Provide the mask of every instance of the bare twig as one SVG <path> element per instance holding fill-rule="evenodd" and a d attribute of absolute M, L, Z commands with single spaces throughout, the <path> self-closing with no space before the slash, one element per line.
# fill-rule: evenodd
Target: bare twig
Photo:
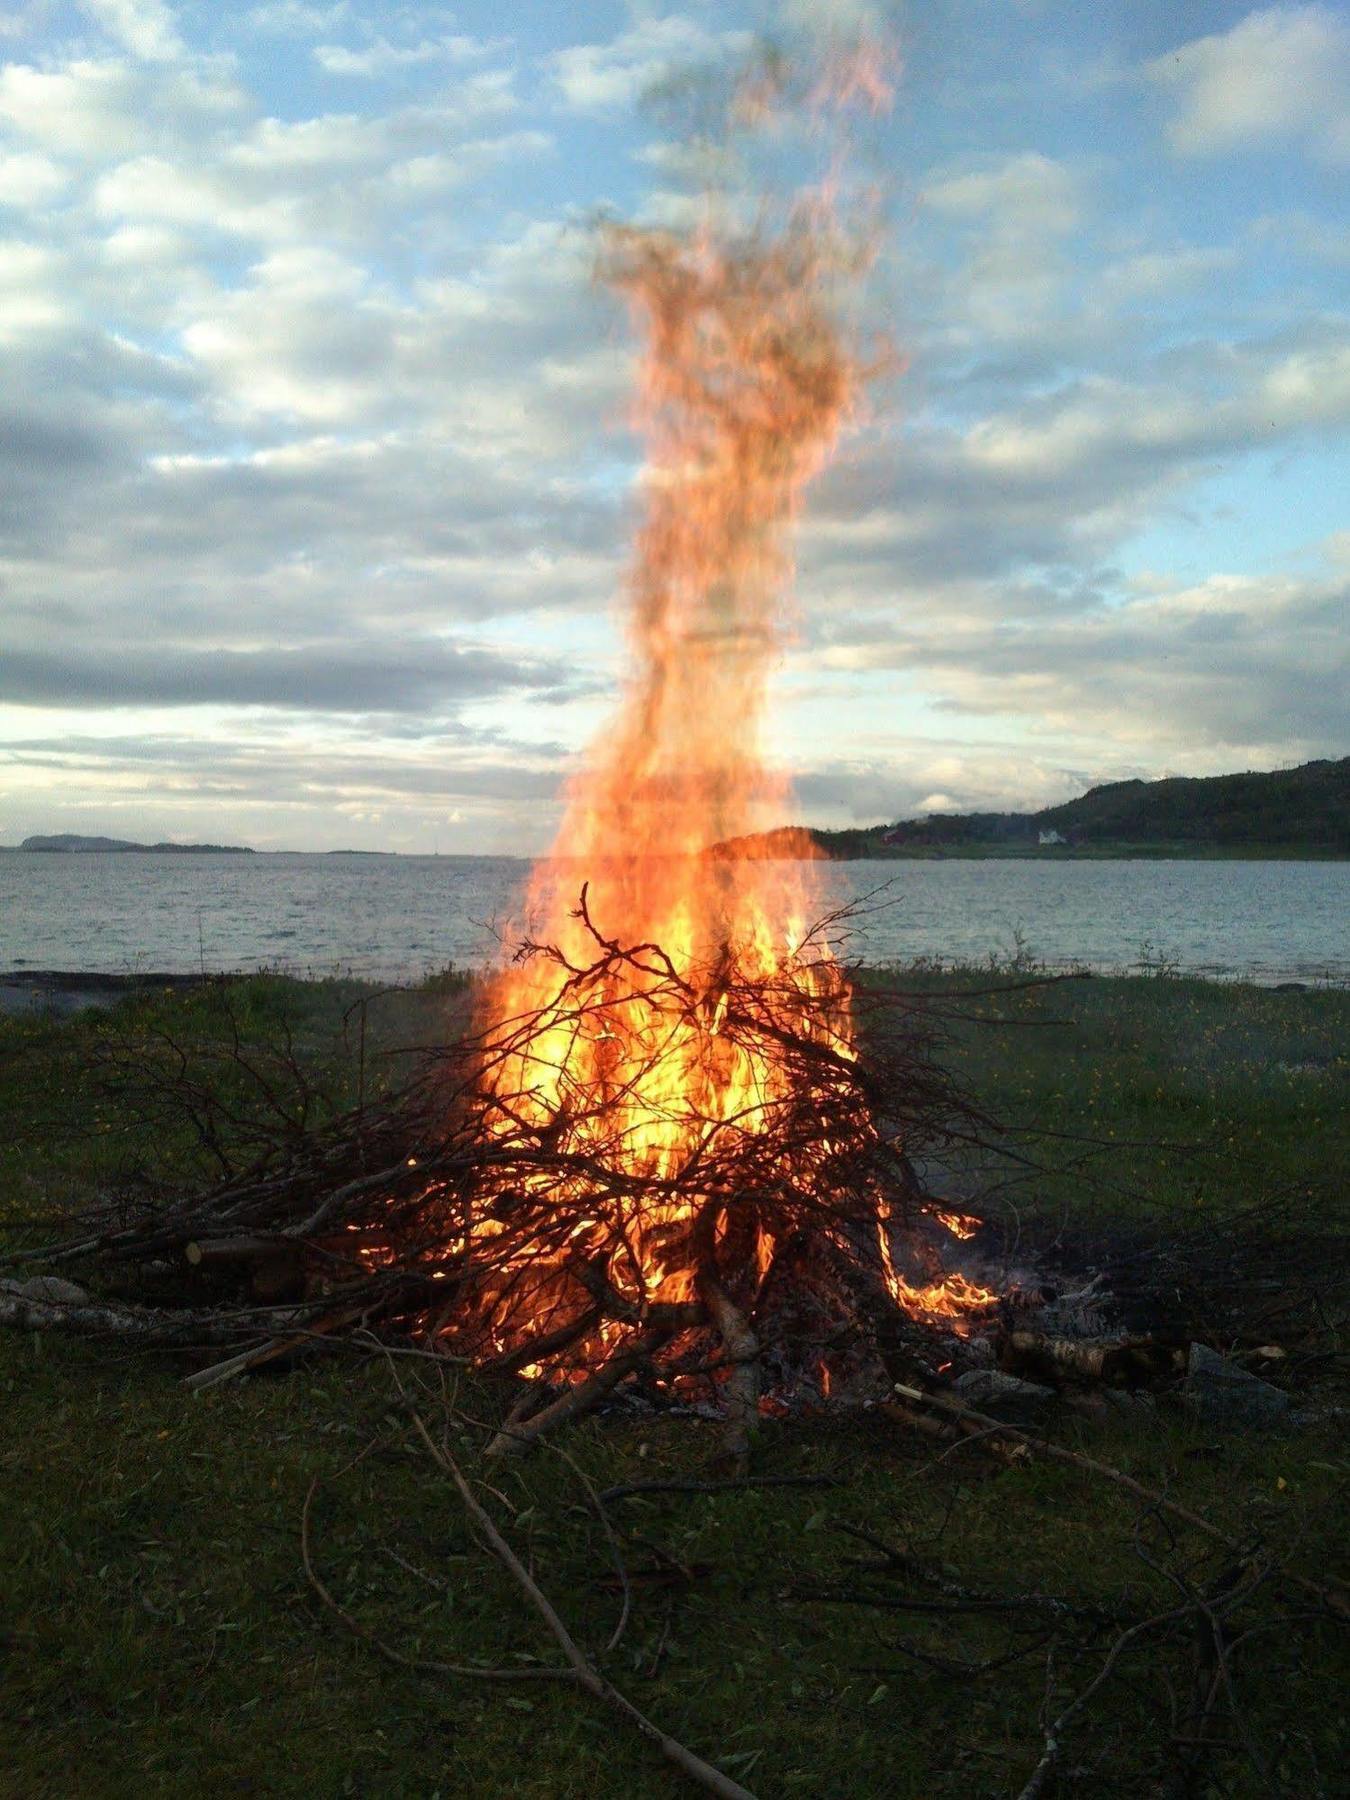
<path fill-rule="evenodd" d="M 596 1669 L 574 1641 L 555 1609 L 513 1551 L 471 1489 L 450 1452 L 435 1443 L 419 1414 L 413 1411 L 412 1422 L 432 1458 L 452 1480 L 466 1508 L 492 1550 L 526 1596 L 562 1650 L 579 1684 L 631 1723 L 637 1731 L 701 1787 L 725 1800 L 753 1800 L 751 1792 L 706 1762 L 647 1718 Z"/>
<path fill-rule="evenodd" d="M 1122 1632 L 1111 1646 L 1096 1676 L 1045 1730 L 1043 1752 L 1030 1778 L 1017 1796 L 1017 1800 L 1035 1800 L 1044 1793 L 1061 1757 L 1064 1732 L 1108 1679 L 1127 1649 L 1139 1639 L 1185 1617 L 1191 1609 L 1187 1606 L 1182 1606 L 1141 1621 Z"/>
<path fill-rule="evenodd" d="M 607 1503 L 632 1496 L 666 1493 L 712 1494 L 764 1488 L 838 1488 L 848 1485 L 843 1478 L 823 1475 L 797 1476 L 776 1476 L 762 1475 L 724 1478 L 694 1479 L 670 1479 L 656 1478 L 621 1484 L 603 1490 L 599 1496 L 601 1501 Z"/>
<path fill-rule="evenodd" d="M 385 1659 L 401 1667 L 421 1672 L 502 1682 L 559 1680 L 574 1683 L 578 1677 L 572 1668 L 527 1667 L 510 1669 L 409 1657 L 380 1638 L 340 1605 L 315 1571 L 312 1558 L 310 1522 L 314 1497 L 320 1484 L 316 1476 L 310 1484 L 301 1513 L 300 1542 L 302 1562 L 308 1581 L 322 1602 L 347 1629 L 367 1643 Z"/>
<path fill-rule="evenodd" d="M 569 1388 L 553 1402 L 528 1418 L 503 1426 L 487 1447 L 485 1454 L 489 1456 L 516 1454 L 528 1448 L 544 1433 L 592 1409 L 629 1374 L 668 1340 L 669 1332 L 646 1332 L 629 1348 L 617 1353 L 587 1381 Z"/>
<path fill-rule="evenodd" d="M 978 1432 L 996 1434 L 1026 1447 L 1031 1453 L 1058 1461 L 1105 1480 L 1127 1492 L 1149 1507 L 1166 1513 L 1232 1551 L 1242 1553 L 1240 1542 L 1207 1518 L 1109 1464 L 991 1418 L 945 1396 L 927 1393 L 896 1383 L 896 1390 L 912 1402 L 933 1408 Z M 1350 1599 L 1341 1583 L 1333 1580 L 1323 1584 L 1285 1570 L 1282 1578 L 1314 1595 L 1341 1619 L 1350 1618 Z"/>

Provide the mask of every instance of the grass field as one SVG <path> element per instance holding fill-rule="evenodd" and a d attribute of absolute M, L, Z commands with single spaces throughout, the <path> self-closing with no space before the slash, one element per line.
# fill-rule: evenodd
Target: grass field
<path fill-rule="evenodd" d="M 536 1618 L 473 1539 L 458 1498 L 411 1440 L 386 1365 L 345 1353 L 193 1399 L 176 1361 L 13 1332 L 0 1335 L 0 1792 L 7 1796 L 657 1796 L 691 1791 L 636 1737 L 576 1691 L 539 1682 L 503 1685 L 394 1668 L 323 1612 L 300 1566 L 299 1512 L 313 1478 L 315 1567 L 360 1621 L 411 1656 L 531 1668 L 555 1655 Z M 1174 1604 L 1177 1578 L 1208 1584 L 1225 1560 L 1078 1469 L 950 1454 L 871 1415 L 765 1422 L 754 1454 L 761 1474 L 835 1476 L 839 1487 L 652 1496 L 615 1503 L 634 1593 L 631 1623 L 602 1666 L 646 1713 L 762 1796 L 1017 1795 L 1042 1751 L 1042 1724 L 1098 1671 L 1113 1632 L 1047 1631 L 1036 1615 L 979 1608 L 946 1613 L 805 1599 L 792 1590 L 861 1582 L 849 1524 L 901 1545 L 970 1589 L 1050 1593 L 1135 1616 Z M 1080 981 L 964 1002 L 946 1052 L 972 1094 L 997 1117 L 1039 1126 L 1050 1171 L 1018 1185 L 1015 1201 L 1026 1238 L 1077 1246 L 1116 1234 L 1165 1245 L 1189 1280 L 1254 1313 L 1289 1350 L 1290 1381 L 1323 1406 L 1340 1392 L 1334 1359 L 1345 1317 L 1348 994 L 1268 991 L 1160 978 Z M 223 992 L 246 1033 L 293 1046 L 312 1077 L 315 1115 L 350 1098 L 361 1060 L 368 1091 L 398 1075 L 397 1049 L 448 1031 L 465 1001 L 454 979 L 369 1004 L 363 1057 L 353 1027 L 356 986 L 259 978 L 223 989 L 153 993 L 60 1026 L 29 1018 L 0 1021 L 0 1209 L 14 1235 L 148 1167 L 205 1173 L 170 1122 L 146 1127 L 133 1094 L 109 1092 L 99 1074 L 111 1039 L 169 1032 L 222 1080 Z M 1350 1668 L 1332 1623 L 1275 1626 L 1289 1602 L 1274 1581 L 1251 1602 L 1252 1639 L 1232 1661 L 1238 1711 L 1191 1789 L 1160 1786 L 1177 1755 L 1192 1649 L 1171 1639 L 1127 1660 L 1071 1728 L 1057 1791 L 1092 1795 L 1337 1793 L 1350 1747 L 1337 1699 Z M 1344 1429 L 1333 1418 L 1278 1436 L 1219 1435 L 1167 1406 L 1141 1423 L 1064 1422 L 1057 1434 L 1165 1489 L 1244 1540 L 1245 1567 L 1280 1545 L 1296 1569 L 1326 1575 L 1343 1555 Z M 582 1643 L 600 1652 L 621 1605 L 607 1546 L 576 1469 L 598 1484 L 699 1471 L 716 1448 L 716 1427 L 696 1419 L 610 1415 L 578 1426 L 552 1451 L 492 1472 L 485 1500 Z M 504 1399 L 463 1382 L 456 1403 L 464 1419 L 496 1419 Z M 920 972 L 905 983 L 930 995 L 960 985 L 959 976 Z M 465 1423 L 451 1443 L 472 1464 L 476 1430 Z"/>

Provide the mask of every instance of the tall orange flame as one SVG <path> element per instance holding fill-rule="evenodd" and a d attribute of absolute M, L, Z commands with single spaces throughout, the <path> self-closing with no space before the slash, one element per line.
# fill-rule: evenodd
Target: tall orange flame
<path fill-rule="evenodd" d="M 606 233 L 603 275 L 625 298 L 644 342 L 635 412 L 647 446 L 628 615 L 630 667 L 618 713 L 571 784 L 553 854 L 535 869 L 528 896 L 533 938 L 552 952 L 521 957 L 492 984 L 485 1007 L 495 1049 L 482 1075 L 485 1126 L 505 1139 L 533 1133 L 565 1153 L 569 1176 L 512 1177 L 532 1202 L 544 1197 L 566 1236 L 507 1271 L 498 1322 L 509 1337 L 547 1324 L 563 1267 L 602 1247 L 609 1293 L 633 1310 L 692 1298 L 710 1253 L 695 1221 L 712 1215 L 717 1238 L 738 1234 L 736 1194 L 701 1195 L 698 1174 L 726 1134 L 768 1137 L 802 1070 L 768 1032 L 722 1031 L 732 993 L 768 993 L 786 1032 L 853 1059 L 849 984 L 807 922 L 822 910 L 812 863 L 708 855 L 710 846 L 778 822 L 786 785 L 766 761 L 763 737 L 768 680 L 785 642 L 793 564 L 791 534 L 808 483 L 827 460 L 857 404 L 865 372 L 840 321 L 836 292 L 866 261 L 857 238 L 837 226 L 838 159 L 822 188 L 802 194 L 778 227 L 733 228 L 734 209 L 708 204 L 694 230 L 614 228 Z M 883 65 L 853 52 L 835 74 L 836 103 L 882 104 Z M 738 1241 L 741 1265 L 765 1275 L 776 1248 L 751 1208 L 741 1223 L 754 1242 Z M 818 73 L 805 93 L 812 108 L 828 103 L 830 83 Z M 780 98 L 775 81 L 754 87 L 754 112 Z M 500 1233 L 490 1211 L 470 1231 Z M 528 1030 L 512 1039 L 510 1021 L 529 1020 Z"/>

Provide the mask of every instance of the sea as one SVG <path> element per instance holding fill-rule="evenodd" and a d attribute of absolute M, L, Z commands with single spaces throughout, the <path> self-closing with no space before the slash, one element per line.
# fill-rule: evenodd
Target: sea
<path fill-rule="evenodd" d="M 342 973 L 389 983 L 409 982 L 446 967 L 481 968 L 507 953 L 529 863 L 505 857 L 298 854 L 12 853 L 0 854 L 0 973 L 49 970 L 111 974 L 214 972 L 273 968 L 310 977 Z M 1264 983 L 1350 983 L 1350 862 L 1138 860 L 1044 860 L 859 861 L 822 867 L 821 913 L 856 902 L 844 950 L 849 960 L 875 964 L 1014 962 L 1109 972 L 1149 969 Z"/>

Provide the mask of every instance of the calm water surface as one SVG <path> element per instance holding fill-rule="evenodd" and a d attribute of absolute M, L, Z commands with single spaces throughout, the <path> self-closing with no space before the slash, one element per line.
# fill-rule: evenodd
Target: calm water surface
<path fill-rule="evenodd" d="M 105 972 L 221 970 L 277 966 L 301 973 L 346 970 L 379 980 L 406 980 L 447 964 L 478 965 L 492 959 L 497 946 L 490 925 L 508 919 L 529 865 L 514 859 L 284 854 L 204 855 L 0 853 L 0 970 L 53 969 Z M 954 861 L 860 862 L 830 866 L 822 910 L 885 885 L 888 904 L 856 926 L 850 952 L 874 963 L 927 957 L 973 962 L 1024 950 L 1049 965 L 1118 969 L 1159 957 L 1187 972 L 1259 980 L 1350 980 L 1350 862 Z"/>

